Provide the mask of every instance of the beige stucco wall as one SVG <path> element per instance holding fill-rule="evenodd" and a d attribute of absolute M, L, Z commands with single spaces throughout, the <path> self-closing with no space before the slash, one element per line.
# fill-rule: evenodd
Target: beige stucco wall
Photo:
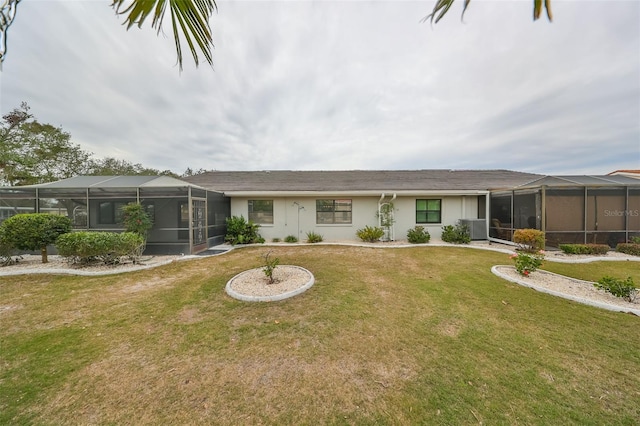
<path fill-rule="evenodd" d="M 305 241 L 307 232 L 314 232 L 322 235 L 325 241 L 340 240 L 349 240 L 358 241 L 356 231 L 366 226 L 378 226 L 377 215 L 379 197 L 362 197 L 328 196 L 323 195 L 315 197 L 291 197 L 285 198 L 263 197 L 235 197 L 231 199 L 231 215 L 248 217 L 248 199 L 272 199 L 274 203 L 274 225 L 261 225 L 259 232 L 268 242 L 277 237 L 283 240 L 288 235 L 297 236 L 300 241 Z M 415 211 L 416 199 L 433 199 L 437 198 L 442 200 L 442 224 L 419 224 L 427 228 L 434 239 L 440 239 L 442 225 L 453 225 L 460 219 L 477 219 L 478 199 L 477 195 L 460 196 L 424 195 L 425 196 L 399 196 L 393 201 L 395 210 L 395 220 L 394 231 L 396 240 L 405 240 L 407 231 L 415 226 Z M 352 223 L 348 225 L 316 225 L 316 199 L 339 199 L 348 198 L 352 200 Z M 304 207 L 298 211 L 298 205 Z"/>

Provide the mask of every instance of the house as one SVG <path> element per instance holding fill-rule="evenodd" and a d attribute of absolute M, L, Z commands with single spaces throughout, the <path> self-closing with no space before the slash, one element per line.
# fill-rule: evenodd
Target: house
<path fill-rule="evenodd" d="M 0 220 L 19 212 L 51 212 L 71 217 L 75 229 L 121 231 L 119 207 L 129 202 L 142 202 L 155 221 L 149 235 L 147 253 L 196 253 L 223 242 L 226 232 L 225 219 L 231 216 L 242 216 L 260 225 L 260 234 L 268 241 L 293 235 L 303 242 L 310 231 L 319 234 L 327 241 L 357 240 L 356 231 L 367 226 L 379 226 L 386 210 L 394 219 L 384 239 L 404 240 L 408 230 L 418 225 L 426 228 L 434 239 L 441 237 L 442 227 L 462 221 L 470 227 L 472 240 L 511 241 L 515 229 L 534 228 L 545 232 L 548 246 L 555 247 L 562 243 L 600 243 L 612 246 L 640 235 L 640 179 L 618 174 L 601 176 L 549 176 L 505 170 L 354 170 L 346 171 L 214 171 L 180 179 L 148 176 L 83 176 L 45 184 L 19 187 L 0 188 Z"/>
<path fill-rule="evenodd" d="M 223 242 L 226 230 L 225 219 L 230 215 L 229 200 L 223 194 L 208 190 L 188 182 L 166 176 L 80 176 L 55 182 L 25 186 L 0 188 L 0 221 L 18 213 L 51 213 L 65 215 L 71 218 L 74 230 L 123 232 L 121 207 L 131 202 L 140 202 L 152 218 L 154 225 L 148 235 L 146 253 L 162 253 L 166 254 L 183 253 L 196 253 Z"/>
<path fill-rule="evenodd" d="M 388 239 L 405 239 L 407 231 L 417 225 L 424 226 L 435 239 L 440 237 L 443 225 L 455 224 L 460 219 L 468 220 L 476 228 L 475 239 L 487 239 L 490 187 L 512 187 L 538 179 L 541 175 L 503 170 L 382 170 L 376 171 L 356 170 L 352 171 L 262 171 L 234 172 L 214 171 L 186 178 L 190 182 L 209 190 L 223 193 L 231 199 L 231 214 L 247 218 L 261 225 L 260 233 L 267 241 L 292 235 L 303 241 L 308 231 L 318 233 L 326 240 L 357 240 L 356 231 L 366 226 L 379 226 L 380 211 L 386 203 L 393 203 L 394 224 Z"/>
<path fill-rule="evenodd" d="M 247 218 L 261 225 L 260 233 L 267 241 L 292 235 L 303 241 L 307 232 L 322 234 L 325 240 L 357 240 L 356 231 L 366 226 L 379 225 L 380 210 L 388 203 L 393 203 L 394 224 L 388 237 L 392 239 L 405 239 L 407 231 L 417 225 L 424 226 L 434 238 L 440 238 L 443 225 L 452 225 L 461 220 L 471 227 L 471 239 L 503 241 L 511 241 L 516 229 L 533 228 L 545 231 L 549 245 L 555 247 L 562 243 L 600 243 L 612 246 L 640 235 L 640 180 L 621 175 L 599 176 L 548 176 L 504 170 L 435 170 L 373 171 L 358 170 L 354 171 L 293 171 L 209 172 L 188 178 L 188 181 L 213 191 L 221 192 L 231 199 L 231 214 Z"/>

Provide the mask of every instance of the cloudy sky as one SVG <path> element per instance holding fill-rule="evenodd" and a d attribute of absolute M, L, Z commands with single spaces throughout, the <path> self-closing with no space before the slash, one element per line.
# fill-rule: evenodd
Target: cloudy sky
<path fill-rule="evenodd" d="M 461 23 L 462 0 L 458 0 L 445 19 L 435 26 L 419 22 L 433 8 L 434 1 L 218 1 L 218 12 L 211 21 L 215 44 L 213 69 L 206 65 L 196 69 L 188 55 L 183 73 L 177 68 L 171 29 L 159 35 L 148 25 L 127 31 L 109 5 L 111 0 L 23 0 L 8 34 L 8 53 L 0 77 L 0 111 L 4 114 L 26 101 L 37 120 L 59 126 L 72 135 L 72 141 L 98 157 L 111 156 L 150 167 L 182 173 L 186 168 L 215 170 L 456 169 L 507 169 L 550 174 L 604 174 L 617 169 L 640 168 L 640 1 L 553 1 L 554 22 L 532 20 L 532 1 L 473 1 Z"/>

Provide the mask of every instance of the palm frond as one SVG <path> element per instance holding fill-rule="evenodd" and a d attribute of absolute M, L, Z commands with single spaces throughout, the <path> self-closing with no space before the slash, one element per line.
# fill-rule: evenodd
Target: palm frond
<path fill-rule="evenodd" d="M 211 66 L 213 63 L 211 50 L 213 46 L 212 35 L 209 24 L 209 19 L 217 7 L 214 0 L 114 0 L 112 6 L 118 14 L 127 15 L 124 23 L 128 29 L 136 24 L 140 29 L 148 16 L 153 16 L 151 26 L 160 33 L 167 6 L 170 10 L 173 33 L 176 47 L 177 61 L 181 71 L 183 66 L 183 60 L 181 44 L 181 38 L 185 39 L 197 67 L 200 62 L 199 51 Z"/>
<path fill-rule="evenodd" d="M 442 19 L 452 6 L 455 0 L 437 0 L 431 13 L 422 19 L 421 22 L 424 22 L 430 20 L 432 24 L 437 23 Z M 549 21 L 552 21 L 551 0 L 533 0 L 534 4 L 534 8 L 533 19 L 535 20 L 539 19 L 543 8 L 545 9 Z M 461 19 L 463 19 L 471 0 L 465 0 Z"/>

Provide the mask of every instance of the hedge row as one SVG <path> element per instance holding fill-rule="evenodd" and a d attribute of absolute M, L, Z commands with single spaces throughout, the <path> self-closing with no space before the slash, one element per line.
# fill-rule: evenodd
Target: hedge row
<path fill-rule="evenodd" d="M 559 246 L 560 250 L 567 254 L 575 254 L 604 255 L 610 250 L 609 246 L 605 244 L 560 244 Z"/>
<path fill-rule="evenodd" d="M 109 232 L 85 232 L 66 233 L 57 238 L 56 245 L 59 254 L 67 259 L 72 263 L 79 263 L 86 264 L 97 260 L 107 264 L 116 264 L 128 259 L 137 262 L 144 248 L 145 242 L 144 237 L 132 232 L 117 233 Z"/>
<path fill-rule="evenodd" d="M 640 244 L 634 243 L 621 243 L 616 246 L 616 251 L 619 252 L 631 255 L 640 256 Z"/>

